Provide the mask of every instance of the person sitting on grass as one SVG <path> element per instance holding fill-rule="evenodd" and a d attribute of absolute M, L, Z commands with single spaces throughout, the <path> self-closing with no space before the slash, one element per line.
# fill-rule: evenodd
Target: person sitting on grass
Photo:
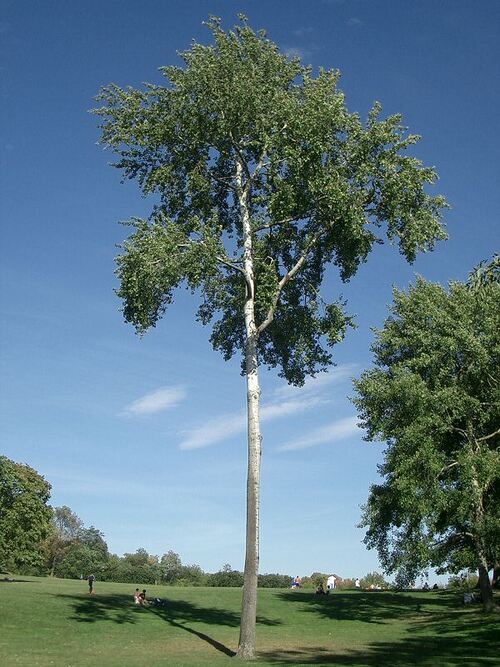
<path fill-rule="evenodd" d="M 136 588 L 134 594 L 134 602 L 136 605 L 140 605 L 141 603 L 140 596 L 140 592 L 138 588 Z"/>
<path fill-rule="evenodd" d="M 149 603 L 146 597 L 146 589 L 142 589 L 144 590 L 140 593 L 139 594 L 139 604 L 142 606 L 147 606 Z"/>

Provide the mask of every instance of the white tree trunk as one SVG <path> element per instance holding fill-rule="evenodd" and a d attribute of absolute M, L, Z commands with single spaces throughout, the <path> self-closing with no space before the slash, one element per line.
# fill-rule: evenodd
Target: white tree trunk
<path fill-rule="evenodd" d="M 260 484 L 261 439 L 259 411 L 260 395 L 257 350 L 258 333 L 255 321 L 254 302 L 254 282 L 251 224 L 248 206 L 248 195 L 243 186 L 243 166 L 237 161 L 237 179 L 240 214 L 243 232 L 244 248 L 244 266 L 247 288 L 244 312 L 247 341 L 246 339 L 245 358 L 247 387 L 248 460 L 247 475 L 246 549 L 243 594 L 239 644 L 237 656 L 247 660 L 255 658 L 256 615 L 257 611 L 257 592 L 259 557 L 259 508 Z"/>
<path fill-rule="evenodd" d="M 257 591 L 259 560 L 259 506 L 260 484 L 261 438 L 260 430 L 259 409 L 260 390 L 258 376 L 255 337 L 248 339 L 246 355 L 247 375 L 248 445 L 247 500 L 246 525 L 246 550 L 241 621 L 238 655 L 245 659 L 251 659 L 255 657 L 256 617 L 257 611 Z"/>

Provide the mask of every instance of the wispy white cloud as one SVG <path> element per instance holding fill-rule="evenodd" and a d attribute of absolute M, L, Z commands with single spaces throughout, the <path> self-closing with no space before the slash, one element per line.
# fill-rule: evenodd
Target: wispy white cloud
<path fill-rule="evenodd" d="M 294 58 L 298 57 L 302 62 L 306 61 L 310 59 L 312 55 L 312 50 L 296 46 L 286 46 L 285 44 L 284 49 L 285 54 L 290 58 Z"/>
<path fill-rule="evenodd" d="M 351 17 L 347 22 L 347 25 L 351 27 L 358 27 L 363 25 L 363 21 L 355 17 Z"/>
<path fill-rule="evenodd" d="M 207 421 L 205 424 L 185 432 L 184 437 L 178 447 L 183 450 L 190 450 L 202 448 L 244 432 L 246 428 L 246 415 L 243 411 L 220 416 Z M 310 410 L 329 401 L 319 396 L 309 396 L 311 397 L 264 404 L 260 410 L 261 423 L 268 422 Z"/>
<path fill-rule="evenodd" d="M 318 396 L 314 396 L 291 400 L 287 400 L 282 402 L 272 403 L 263 406 L 260 411 L 261 422 L 270 421 L 301 412 L 304 412 L 329 402 L 331 400 Z"/>
<path fill-rule="evenodd" d="M 141 397 L 125 407 L 121 414 L 123 416 L 134 416 L 147 415 L 171 409 L 175 407 L 186 398 L 187 393 L 185 387 L 179 386 L 173 386 L 169 387 L 162 387 Z"/>
<path fill-rule="evenodd" d="M 332 400 L 330 392 L 324 391 L 327 387 L 347 381 L 355 374 L 359 367 L 355 364 L 343 364 L 326 373 L 319 374 L 314 378 L 308 378 L 302 387 L 294 387 L 290 385 L 280 387 L 273 392 L 271 401 L 262 405 L 260 411 L 261 422 L 265 423 L 313 410 L 322 405 L 330 404 Z M 217 416 L 194 428 L 189 429 L 181 433 L 182 438 L 178 447 L 182 450 L 191 450 L 203 448 L 245 432 L 246 426 L 246 416 L 245 411 Z M 307 445 L 299 445 L 292 447 L 297 449 L 308 446 L 312 446 L 320 442 Z M 341 425 L 338 425 L 338 434 L 341 434 Z M 317 438 L 322 435 L 318 433 Z"/>
<path fill-rule="evenodd" d="M 293 35 L 300 38 L 305 37 L 312 34 L 314 32 L 314 28 L 312 27 L 305 27 L 291 31 Z"/>
<path fill-rule="evenodd" d="M 206 447 L 214 443 L 228 438 L 240 432 L 244 431 L 246 423 L 245 413 L 240 413 L 226 414 L 209 420 L 202 425 L 184 432 L 184 438 L 179 444 L 179 448 L 183 450 L 191 450 Z"/>
<path fill-rule="evenodd" d="M 358 417 L 348 417 L 331 423 L 325 426 L 317 428 L 306 435 L 291 441 L 277 448 L 277 451 L 294 451 L 308 448 L 328 442 L 332 443 L 351 436 L 361 431 L 357 425 Z"/>
<path fill-rule="evenodd" d="M 275 390 L 274 394 L 275 398 L 282 398 L 293 397 L 299 395 L 303 396 L 308 395 L 315 394 L 322 391 L 327 385 L 339 384 L 348 380 L 356 374 L 359 370 L 359 364 L 342 364 L 335 367 L 330 371 L 316 375 L 307 379 L 302 387 L 295 387 L 288 384 Z"/>

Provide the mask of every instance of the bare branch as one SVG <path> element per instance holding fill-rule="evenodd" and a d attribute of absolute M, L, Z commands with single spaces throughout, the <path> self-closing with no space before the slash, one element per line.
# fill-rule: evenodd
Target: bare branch
<path fill-rule="evenodd" d="M 269 325 L 273 321 L 275 312 L 282 292 L 285 286 L 300 270 L 307 261 L 307 257 L 310 251 L 319 240 L 325 231 L 317 233 L 311 240 L 294 266 L 283 276 L 278 285 L 273 303 L 269 309 L 266 317 L 257 329 L 258 334 L 262 333 Z"/>
<path fill-rule="evenodd" d="M 257 164 L 251 177 L 249 182 L 246 182 L 248 186 L 248 183 L 255 180 L 256 177 L 260 172 L 268 163 L 266 163 L 267 151 L 267 144 L 265 144 L 262 151 L 261 156 L 258 163 Z"/>
<path fill-rule="evenodd" d="M 271 222 L 267 224 L 262 225 L 259 227 L 253 230 L 256 233 L 276 226 L 288 224 L 292 222 L 298 221 L 308 216 L 310 214 L 305 214 L 307 215 L 293 216 L 274 222 Z"/>
<path fill-rule="evenodd" d="M 500 435 L 500 429 L 497 429 L 497 430 L 490 434 L 477 439 L 477 442 L 483 442 L 488 440 L 498 435 Z"/>
<path fill-rule="evenodd" d="M 450 430 L 455 431 L 459 433 L 467 438 L 469 434 L 468 433 L 466 430 L 456 427 L 452 426 L 450 426 Z"/>
<path fill-rule="evenodd" d="M 278 221 L 265 224 L 255 229 L 254 231 L 258 232 L 263 230 L 272 228 L 274 226 L 282 225 L 301 220 L 304 220 L 312 216 L 315 210 L 310 210 L 302 214 L 288 217 Z M 315 204 L 316 208 L 320 202 L 326 198 L 326 194 L 324 194 L 317 197 Z"/>
<path fill-rule="evenodd" d="M 216 258 L 218 262 L 232 269 L 241 273 L 246 277 L 246 274 L 243 268 L 244 267 L 239 266 L 231 261 L 228 257 L 217 256 Z"/>
<path fill-rule="evenodd" d="M 211 179 L 229 189 L 232 190 L 236 191 L 236 186 L 233 182 L 232 184 L 233 178 L 234 177 L 223 177 L 215 176 L 212 172 L 208 172 Z"/>
<path fill-rule="evenodd" d="M 227 256 L 217 255 L 216 258 L 218 262 L 236 271 L 241 272 L 245 277 L 246 275 L 244 269 L 237 264 L 228 257 Z M 192 240 L 185 243 L 181 243 L 177 244 L 177 248 L 187 248 L 191 247 L 196 244 L 204 244 L 204 240 L 200 240 L 196 241 Z"/>
<path fill-rule="evenodd" d="M 445 466 L 439 471 L 438 476 L 439 477 L 445 472 L 458 465 L 459 465 L 458 461 L 456 461 L 452 463 L 446 466 Z"/>

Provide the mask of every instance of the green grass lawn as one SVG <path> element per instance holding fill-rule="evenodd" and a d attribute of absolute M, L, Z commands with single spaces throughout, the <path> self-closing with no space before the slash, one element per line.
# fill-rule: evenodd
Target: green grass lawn
<path fill-rule="evenodd" d="M 18 577 L 16 582 L 0 582 L 0 666 L 9 667 L 13 665 L 71 667 L 91 665 L 188 667 L 231 664 L 238 639 L 241 589 L 148 587 L 148 595 L 168 599 L 166 608 L 141 608 L 134 605 L 132 597 L 135 585 L 96 582 L 94 595 L 88 596 L 86 582 L 45 578 Z M 425 593 L 357 592 L 337 591 L 329 596 L 317 596 L 310 591 L 260 589 L 259 594 L 257 644 L 259 665 L 336 665 L 342 667 L 475 666 L 500 665 L 498 616 L 485 617 L 479 607 L 463 608 L 458 593 L 443 591 Z"/>

